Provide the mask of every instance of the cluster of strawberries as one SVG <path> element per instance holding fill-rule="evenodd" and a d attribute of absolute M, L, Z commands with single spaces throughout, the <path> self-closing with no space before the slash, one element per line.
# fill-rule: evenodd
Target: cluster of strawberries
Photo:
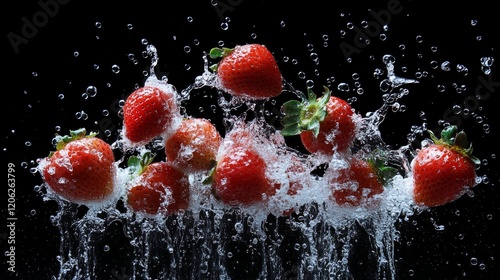
<path fill-rule="evenodd" d="M 164 142 L 165 161 L 155 161 L 149 151 L 129 158 L 128 163 L 131 177 L 127 184 L 125 202 L 131 210 L 151 214 L 164 213 L 171 214 L 189 208 L 191 188 L 188 175 L 197 172 L 205 175 L 204 184 L 209 185 L 214 198 L 229 206 L 246 206 L 262 202 L 271 197 L 280 189 L 286 189 L 286 194 L 292 196 L 309 187 L 301 174 L 311 175 L 299 157 L 292 159 L 286 169 L 288 179 L 285 186 L 269 177 L 268 167 L 269 163 L 259 150 L 253 146 L 248 131 L 244 129 L 229 133 L 223 138 L 214 125 L 207 119 L 182 116 L 179 110 L 176 93 L 173 88 L 150 85 L 145 85 L 129 95 L 123 107 L 123 139 L 128 145 L 136 147 L 144 146 L 160 136 Z M 349 161 L 343 166 L 330 166 L 325 174 L 332 174 L 326 184 L 332 203 L 349 206 L 357 206 L 369 203 L 371 198 L 382 193 L 387 182 L 397 174 L 397 170 L 388 166 L 379 158 L 360 157 L 349 153 L 358 129 L 355 112 L 348 102 L 332 95 L 327 87 L 320 98 L 309 89 L 306 100 L 291 100 L 283 104 L 282 136 L 299 135 L 304 148 L 312 154 L 320 154 L 328 159 L 341 153 Z M 117 166 L 111 146 L 93 134 L 87 135 L 85 129 L 80 129 L 67 136 L 57 136 L 56 151 L 40 161 L 40 170 L 46 184 L 54 193 L 71 202 L 85 204 L 91 202 L 105 200 L 115 191 Z M 441 140 L 431 134 L 433 143 L 420 149 L 412 161 L 413 191 L 415 203 L 422 206 L 433 207 L 454 201 L 476 182 L 475 165 L 477 159 L 471 155 L 472 151 L 463 132 L 457 132 L 457 127 L 451 126 L 443 130 Z M 281 95 L 283 80 L 276 61 L 271 53 L 264 45 L 248 44 L 232 48 L 213 48 L 210 53 L 211 58 L 220 60 L 212 69 L 221 88 L 228 94 L 248 100 L 265 100 Z"/>

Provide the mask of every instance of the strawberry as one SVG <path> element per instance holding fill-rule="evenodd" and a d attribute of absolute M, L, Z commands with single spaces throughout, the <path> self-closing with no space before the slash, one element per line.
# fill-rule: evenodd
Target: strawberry
<path fill-rule="evenodd" d="M 78 130 L 70 131 L 70 135 L 56 137 L 56 151 L 51 153 L 48 157 L 43 160 L 40 165 L 44 180 L 50 189 L 59 196 L 71 202 L 83 204 L 93 202 L 102 201 L 109 197 L 114 190 L 115 162 L 114 155 L 110 145 L 101 139 L 97 138 L 93 133 L 86 135 L 86 130 L 82 128 Z"/>
<path fill-rule="evenodd" d="M 201 118 L 189 118 L 183 120 L 180 125 L 172 135 L 165 141 L 165 151 L 167 160 L 173 163 L 182 170 L 186 172 L 206 171 L 210 170 L 213 166 L 222 138 L 214 125 L 209 120 Z"/>
<path fill-rule="evenodd" d="M 330 91 L 326 86 L 324 94 L 321 98 L 317 98 L 311 89 L 308 89 L 308 99 L 303 101 L 291 100 L 283 104 L 282 110 L 285 115 L 282 120 L 283 127 L 282 134 L 285 136 L 300 135 L 300 139 L 306 150 L 312 153 L 322 153 L 329 156 L 333 155 L 335 151 L 342 152 L 348 151 L 354 139 L 355 135 L 356 125 L 353 118 L 354 114 L 353 108 L 345 100 L 331 95 Z"/>
<path fill-rule="evenodd" d="M 266 175 L 267 165 L 264 159 L 259 155 L 254 148 L 238 145 L 227 150 L 226 152 L 218 162 L 211 175 L 204 183 L 212 183 L 212 192 L 216 199 L 227 205 L 234 206 L 247 206 L 263 201 L 265 197 L 274 194 L 275 186 Z"/>
<path fill-rule="evenodd" d="M 174 92 L 167 92 L 155 86 L 144 86 L 136 90 L 129 95 L 124 104 L 123 111 L 124 136 L 134 145 L 139 145 L 146 144 L 154 138 L 163 134 L 172 124 L 178 112 L 175 94 Z"/>
<path fill-rule="evenodd" d="M 414 183 L 414 188 L 413 193 L 416 204 L 421 206 L 432 207 L 443 205 L 454 201 L 463 195 L 467 190 L 476 184 L 475 164 L 480 164 L 479 160 L 472 155 L 472 145 L 469 145 L 464 131 L 457 132 L 457 126 L 449 126 L 442 130 L 440 140 L 430 131 L 428 131 L 433 142 L 420 150 L 411 163 Z"/>
<path fill-rule="evenodd" d="M 251 99 L 266 99 L 278 96 L 282 90 L 282 77 L 276 61 L 273 55 L 264 45 L 256 44 L 247 44 L 231 48 L 213 48 L 210 52 L 210 57 L 214 59 L 218 58 L 222 58 L 218 63 L 210 68 L 216 73 L 219 82 L 223 89 L 234 96 L 243 97 Z"/>
<path fill-rule="evenodd" d="M 379 194 L 383 193 L 385 184 L 397 174 L 397 170 L 391 167 L 385 166 L 382 160 L 376 159 L 369 159 L 367 160 L 359 158 L 354 157 L 350 158 L 347 166 L 335 171 L 339 173 L 330 180 L 330 186 L 332 189 L 332 194 L 331 198 L 339 205 L 355 206 L 359 206 L 369 202 L 374 197 Z"/>
<path fill-rule="evenodd" d="M 127 203 L 133 211 L 145 213 L 153 215 L 160 213 L 172 214 L 188 208 L 190 193 L 188 178 L 185 174 L 169 163 L 165 162 L 152 162 L 153 158 L 146 152 L 141 159 L 134 156 L 130 157 L 128 163 L 135 168 L 135 172 L 138 176 L 134 181 L 133 185 L 129 190 L 127 194 Z"/>

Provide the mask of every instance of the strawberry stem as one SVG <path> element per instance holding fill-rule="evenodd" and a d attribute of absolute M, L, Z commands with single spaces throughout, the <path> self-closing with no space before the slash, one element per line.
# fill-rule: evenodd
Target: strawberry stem
<path fill-rule="evenodd" d="M 451 125 L 441 130 L 441 137 L 439 140 L 432 131 L 428 130 L 429 135 L 435 144 L 445 146 L 451 149 L 460 153 L 466 157 L 468 157 L 472 162 L 476 164 L 480 164 L 480 160 L 476 157 L 472 155 L 473 150 L 472 143 L 469 144 L 467 138 L 466 133 L 463 131 L 457 132 L 459 128 L 455 125 Z"/>
<path fill-rule="evenodd" d="M 214 59 L 219 58 L 225 57 L 226 56 L 231 53 L 234 49 L 232 48 L 212 48 L 209 53 L 210 58 Z"/>
<path fill-rule="evenodd" d="M 307 101 L 303 101 L 291 100 L 284 103 L 282 107 L 282 113 L 285 115 L 282 120 L 282 123 L 284 127 L 280 134 L 286 136 L 290 136 L 299 134 L 304 131 L 312 131 L 315 137 L 319 132 L 320 124 L 325 118 L 327 114 L 326 105 L 330 99 L 331 95 L 331 91 L 326 87 L 324 87 L 324 93 L 322 97 L 318 99 L 315 93 L 309 87 Z"/>
<path fill-rule="evenodd" d="M 147 151 L 142 154 L 143 155 L 137 156 L 133 156 L 129 157 L 127 164 L 131 169 L 131 173 L 134 174 L 139 175 L 143 173 L 148 165 L 151 164 L 155 156 L 155 155 L 148 151 Z"/>
<path fill-rule="evenodd" d="M 81 139 L 85 137 L 94 137 L 98 134 L 95 132 L 91 132 L 88 136 L 85 128 L 79 128 L 81 129 L 74 130 L 70 130 L 69 135 L 63 135 L 63 136 L 56 134 L 55 138 L 54 138 L 56 150 L 60 150 L 64 148 L 67 144 L 73 141 Z M 53 153 L 52 151 L 49 156 L 50 157 Z"/>

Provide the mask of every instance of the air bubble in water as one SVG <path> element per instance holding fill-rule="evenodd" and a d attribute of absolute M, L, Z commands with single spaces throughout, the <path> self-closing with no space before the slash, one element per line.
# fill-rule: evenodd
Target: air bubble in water
<path fill-rule="evenodd" d="M 468 74 L 468 68 L 465 66 L 461 64 L 457 64 L 456 68 L 457 72 L 462 73 L 464 76 Z"/>
<path fill-rule="evenodd" d="M 113 73 L 118 74 L 120 71 L 120 67 L 118 65 L 114 64 L 111 68 Z"/>
<path fill-rule="evenodd" d="M 445 71 L 449 71 L 451 70 L 451 66 L 449 65 L 452 64 L 448 61 L 443 61 L 445 62 L 441 63 L 441 70 Z"/>
<path fill-rule="evenodd" d="M 89 97 L 95 97 L 97 93 L 97 89 L 96 87 L 91 85 L 92 86 L 88 86 L 86 90 L 86 95 L 87 93 Z"/>
<path fill-rule="evenodd" d="M 346 83 L 339 83 L 337 87 L 337 88 L 339 91 L 348 92 L 350 89 L 349 85 Z"/>

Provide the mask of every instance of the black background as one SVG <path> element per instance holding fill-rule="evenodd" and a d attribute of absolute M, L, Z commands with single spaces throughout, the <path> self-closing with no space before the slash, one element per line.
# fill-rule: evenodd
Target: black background
<path fill-rule="evenodd" d="M 304 90 L 306 80 L 312 79 L 318 92 L 326 84 L 334 88 L 343 81 L 354 88 L 352 74 L 358 73 L 365 93 L 359 96 L 352 91 L 336 93 L 345 98 L 358 96 L 352 106 L 362 113 L 376 110 L 382 103 L 379 81 L 372 76 L 375 68 L 384 68 L 381 58 L 385 53 L 396 56 L 396 75 L 415 79 L 416 72 L 428 72 L 417 84 L 407 86 L 411 93 L 399 101 L 407 107 L 405 112 L 390 113 L 379 128 L 387 144 L 396 147 L 407 144 L 407 136 L 412 126 L 422 124 L 421 112 L 425 112 L 429 129 L 439 128 L 439 120 L 453 115 L 447 115 L 448 110 L 472 96 L 483 79 L 495 82 L 489 89 L 481 92 L 484 97 L 472 111 L 472 115 L 458 118 L 475 146 L 476 156 L 487 161 L 477 172 L 488 177 L 488 183 L 481 183 L 475 188 L 473 198 L 465 195 L 456 202 L 421 213 L 400 224 L 401 238 L 396 244 L 396 263 L 399 279 L 494 279 L 500 276 L 499 235 L 500 200 L 498 161 L 498 92 L 499 88 L 498 61 L 493 64 L 492 74 L 488 77 L 480 71 L 479 58 L 486 56 L 496 57 L 499 21 L 493 6 L 486 1 L 474 1 L 437 8 L 434 1 L 400 1 L 402 12 L 390 15 L 385 41 L 377 36 L 351 56 L 352 62 L 348 63 L 340 47 L 342 43 L 354 45 L 356 31 L 347 27 L 350 21 L 359 29 L 363 20 L 375 21 L 369 10 L 380 11 L 387 9 L 388 1 L 379 1 L 368 6 L 350 1 L 309 1 L 299 4 L 288 1 L 221 1 L 217 9 L 208 1 L 139 1 L 131 3 L 75 0 L 59 3 L 51 15 L 40 16 L 44 1 L 26 1 L 4 4 L 3 45 L 4 54 L 2 128 L 2 157 L 6 171 L 8 163 L 14 163 L 16 175 L 16 266 L 20 279 L 47 279 L 58 274 L 59 232 L 49 219 L 57 210 L 57 204 L 44 201 L 34 188 L 42 183 L 38 175 L 29 173 L 38 158 L 45 157 L 52 148 L 51 141 L 59 126 L 61 133 L 80 127 L 103 132 L 107 129 L 112 134 L 99 136 L 111 143 L 116 140 L 121 123 L 118 113 L 118 101 L 125 98 L 135 86 L 143 84 L 151 60 L 140 55 L 145 49 L 142 38 L 156 46 L 160 60 L 156 72 L 167 77 L 179 90 L 186 89 L 203 70 L 203 53 L 223 41 L 225 46 L 255 42 L 265 44 L 276 56 L 284 78 L 298 89 Z M 185 112 L 210 118 L 222 129 L 219 112 L 211 113 L 209 105 L 216 101 L 200 97 L 204 91 L 194 91 Z M 431 68 L 432 60 L 467 65 L 470 73 L 466 76 L 453 69 L 449 72 Z M 24 17 L 32 23 L 38 19 L 38 26 L 28 32 L 17 51 L 9 38 L 14 33 L 23 37 Z M 4 226 L 0 231 L 1 251 L 7 250 L 8 229 Z M 91 84 L 99 89 L 96 96 L 84 99 L 82 94 Z M 1 210 L 6 224 L 7 191 L 3 191 Z M 320 61 L 317 66 L 310 58 L 311 51 L 317 53 Z M 465 92 L 459 93 L 453 88 L 454 84 L 467 86 Z M 2 279 L 17 279 L 3 268 Z M 486 266 L 484 270 L 470 262 L 472 257 Z M 88 115 L 88 119 L 78 119 L 74 114 L 83 111 Z M 120 73 L 112 73 L 113 64 L 120 65 Z M 492 129 L 486 134 L 482 124 L 489 124 Z M 220 25 L 227 20 L 229 29 L 223 30 Z M 445 230 L 437 231 L 434 225 L 445 225 Z M 437 85 L 445 85 L 446 91 L 438 92 Z M 126 55 L 135 54 L 137 65 Z M 290 139 L 290 144 L 300 150 L 300 145 Z M 301 71 L 307 75 L 304 80 L 298 76 Z M 416 39 L 419 34 L 424 39 L 420 44 Z M 6 267 L 6 257 L 2 257 L 2 267 Z M 102 110 L 109 110 L 109 116 L 103 116 Z M 335 81 L 328 83 L 329 77 L 335 77 Z M 478 20 L 474 27 L 470 20 Z M 341 30 L 348 32 L 342 38 Z M 326 33 L 328 46 L 324 47 Z M 314 51 L 307 49 L 311 43 Z"/>

